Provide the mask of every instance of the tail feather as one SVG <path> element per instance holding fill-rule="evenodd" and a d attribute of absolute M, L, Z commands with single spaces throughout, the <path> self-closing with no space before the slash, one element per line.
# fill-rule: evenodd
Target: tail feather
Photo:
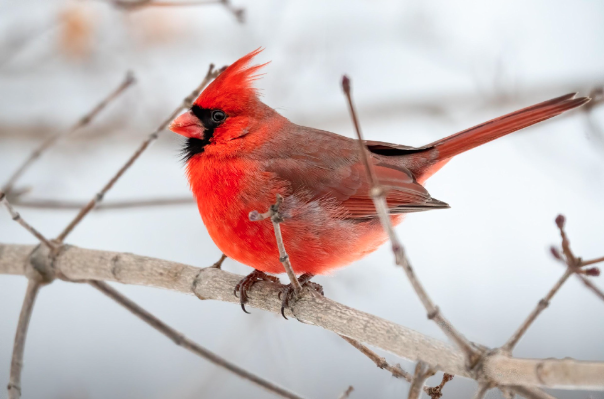
<path fill-rule="evenodd" d="M 452 135 L 425 146 L 423 148 L 434 148 L 438 149 L 437 158 L 432 161 L 436 163 L 446 160 L 459 154 L 508 134 L 519 130 L 548 119 L 567 111 L 587 103 L 590 99 L 586 97 L 574 98 L 577 93 L 572 93 L 543 102 L 494 119 Z"/>

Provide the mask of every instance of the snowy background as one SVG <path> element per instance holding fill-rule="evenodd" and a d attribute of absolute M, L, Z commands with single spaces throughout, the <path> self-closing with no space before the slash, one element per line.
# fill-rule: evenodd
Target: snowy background
<path fill-rule="evenodd" d="M 339 84 L 343 72 L 353 79 L 354 94 L 366 138 L 420 146 L 504 113 L 575 90 L 585 95 L 604 81 L 604 3 L 592 1 L 273 1 L 235 2 L 246 10 L 244 25 L 220 5 L 123 11 L 98 1 L 1 0 L 0 9 L 0 180 L 2 184 L 28 153 L 48 134 L 65 130 L 122 80 L 126 70 L 134 71 L 139 83 L 107 108 L 91 126 L 48 152 L 21 180 L 19 186 L 32 188 L 25 198 L 88 201 L 143 140 L 200 81 L 210 62 L 224 66 L 261 45 L 266 48 L 256 61 L 271 61 L 259 82 L 264 101 L 294 122 L 351 136 L 353 132 Z M 468 338 L 489 346 L 501 346 L 564 271 L 547 250 L 560 240 L 553 220 L 559 212 L 567 215 L 567 228 L 575 253 L 587 259 L 604 255 L 604 138 L 589 126 L 586 112 L 576 111 L 461 155 L 427 182 L 431 195 L 452 205 L 450 210 L 413 214 L 398 228 L 420 280 L 446 315 Z M 29 398 L 265 398 L 271 394 L 183 350 L 91 287 L 57 281 L 42 290 L 33 314 L 25 354 L 23 393 Z M 115 285 L 119 290 L 192 339 L 232 361 L 309 398 L 337 398 L 350 383 L 356 388 L 351 398 L 405 398 L 409 385 L 381 370 L 335 334 L 257 310 L 246 316 L 238 307 L 151 288 Z M 192 204 L 178 206 L 93 212 L 70 236 L 68 243 L 88 248 L 130 252 L 206 267 L 220 257 Z M 387 245 L 358 263 L 316 280 L 324 286 L 327 297 L 445 340 L 436 325 L 428 321 L 403 272 L 395 266 Z M 572 278 L 519 344 L 515 356 L 571 358 L 604 361 L 604 303 Z M 187 196 L 189 192 L 179 157 L 181 138 L 167 131 L 105 197 L 106 201 Z M 0 382 L 7 382 L 13 338 L 26 282 L 22 277 L 0 275 Z M 55 236 L 77 212 L 21 208 L 22 215 L 47 236 Z M 32 244 L 36 242 L 2 210 L 0 214 L 0 242 Z M 476 383 L 458 378 L 445 387 L 445 399 L 470 397 Z M 603 392 L 556 392 L 559 398 L 604 398 Z M 223 268 L 244 275 L 251 269 L 228 259 Z M 593 110 L 591 120 L 604 128 L 604 106 Z M 412 371 L 413 364 L 386 354 L 387 359 Z M 488 398 L 502 397 L 496 390 Z"/>

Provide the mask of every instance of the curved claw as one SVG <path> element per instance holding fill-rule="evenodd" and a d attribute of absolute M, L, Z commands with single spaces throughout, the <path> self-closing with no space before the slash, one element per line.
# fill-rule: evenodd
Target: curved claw
<path fill-rule="evenodd" d="M 235 287 L 233 292 L 234 296 L 239 298 L 241 307 L 245 313 L 250 314 L 245 308 L 245 304 L 248 300 L 247 291 L 258 281 L 263 281 L 278 282 L 278 278 L 266 274 L 258 270 L 255 270 L 247 276 L 242 279 Z"/>
<path fill-rule="evenodd" d="M 281 314 L 287 321 L 288 319 L 285 315 L 285 309 L 290 307 L 289 303 L 294 293 L 293 287 L 289 284 L 282 288 L 279 292 L 278 297 L 282 301 Z M 302 287 L 309 288 L 323 295 L 323 290 L 322 286 L 316 283 L 310 281 L 313 275 L 306 272 L 297 279 Z"/>

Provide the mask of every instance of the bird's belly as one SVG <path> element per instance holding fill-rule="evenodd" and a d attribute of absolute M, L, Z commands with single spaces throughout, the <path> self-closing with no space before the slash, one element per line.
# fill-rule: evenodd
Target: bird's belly
<path fill-rule="evenodd" d="M 378 221 L 356 222 L 332 216 L 330 210 L 315 203 L 298 203 L 296 207 L 291 207 L 291 197 L 286 197 L 285 204 L 289 203 L 290 207 L 283 212 L 285 217 L 281 227 L 284 244 L 294 270 L 298 274 L 302 273 L 323 274 L 359 259 L 378 248 L 387 239 Z M 271 195 L 254 201 L 247 201 L 251 196 L 242 194 L 231 197 L 230 206 L 211 206 L 216 202 L 197 201 L 200 213 L 211 237 L 220 250 L 229 257 L 258 270 L 274 274 L 283 273 L 284 269 L 281 263 L 272 222 L 268 219 L 257 222 L 250 221 L 248 216 L 251 211 L 265 212 L 274 201 L 275 196 Z"/>

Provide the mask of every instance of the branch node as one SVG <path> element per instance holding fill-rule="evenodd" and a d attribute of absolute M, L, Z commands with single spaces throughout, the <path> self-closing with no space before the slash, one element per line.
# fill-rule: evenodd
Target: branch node
<path fill-rule="evenodd" d="M 436 317 L 437 317 L 440 311 L 439 307 L 437 306 L 435 306 L 433 310 L 427 314 L 427 318 L 430 320 L 432 320 Z"/>

